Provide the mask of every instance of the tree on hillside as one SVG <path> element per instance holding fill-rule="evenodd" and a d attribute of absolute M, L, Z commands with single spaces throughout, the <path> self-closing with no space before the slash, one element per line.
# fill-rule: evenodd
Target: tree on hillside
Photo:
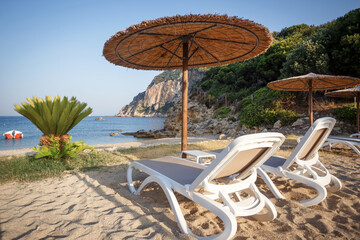
<path fill-rule="evenodd" d="M 236 103 L 238 111 L 246 117 L 245 110 L 246 106 L 242 100 L 249 96 L 253 96 L 258 89 L 265 87 L 268 82 L 287 77 L 306 74 L 311 72 L 323 74 L 360 76 L 360 8 L 350 12 L 343 17 L 328 23 L 318 26 L 310 26 L 303 24 L 292 26 L 273 33 L 274 40 L 272 45 L 265 53 L 244 62 L 240 62 L 220 67 L 214 67 L 207 71 L 200 82 L 200 86 L 207 96 L 201 100 L 216 108 L 220 108 L 226 104 Z M 270 104 L 264 104 L 263 109 L 271 108 Z M 282 113 L 283 107 L 280 103 L 278 110 Z M 249 112 L 255 112 L 254 108 L 248 107 Z M 270 111 L 268 113 L 272 116 L 277 115 Z M 304 96 L 300 92 L 298 96 Z"/>
<path fill-rule="evenodd" d="M 295 35 L 301 35 L 304 37 L 308 37 L 314 34 L 316 30 L 318 27 L 313 26 L 309 26 L 306 24 L 300 24 L 298 25 L 294 25 L 290 27 L 286 27 L 284 28 L 279 32 L 273 32 L 273 35 L 274 39 L 279 40 L 294 36 Z"/>
<path fill-rule="evenodd" d="M 318 29 L 316 33 L 299 44 L 292 52 L 287 55 L 286 60 L 281 71 L 281 78 L 295 76 L 309 73 L 310 72 L 326 74 L 360 76 L 360 9 L 357 9 L 350 12 L 343 17 L 339 18 L 331 23 L 329 23 L 325 29 Z"/>
<path fill-rule="evenodd" d="M 351 11 L 342 17 L 338 18 L 335 23 L 335 24 L 329 27 L 331 34 L 331 40 L 328 46 L 331 52 L 330 65 L 331 70 L 333 74 L 342 75 L 348 75 L 357 77 L 360 76 L 360 12 L 360 8 Z"/>
<path fill-rule="evenodd" d="M 294 50 L 287 55 L 286 60 L 281 71 L 281 77 L 279 78 L 284 78 L 293 76 L 302 75 L 313 72 L 313 73 L 328 74 L 329 72 L 329 54 L 327 48 L 331 37 L 328 29 L 319 29 L 314 35 L 301 42 Z"/>
<path fill-rule="evenodd" d="M 292 51 L 306 37 L 314 32 L 316 27 L 310 27 L 304 24 L 303 24 L 287 28 L 278 33 L 274 32 L 274 42 L 267 52 L 254 58 L 244 62 L 240 62 L 220 67 L 215 67 L 206 72 L 204 77 L 201 81 L 201 87 L 208 95 L 219 99 L 220 96 L 226 96 L 227 100 L 231 101 L 240 100 L 252 93 L 257 89 L 265 86 L 268 82 L 273 81 L 279 78 L 281 69 L 288 53 Z"/>

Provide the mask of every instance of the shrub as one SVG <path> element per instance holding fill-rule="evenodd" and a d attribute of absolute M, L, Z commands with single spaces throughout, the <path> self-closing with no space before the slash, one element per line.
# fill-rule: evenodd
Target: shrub
<path fill-rule="evenodd" d="M 296 120 L 300 115 L 291 110 L 285 110 L 282 105 L 292 103 L 293 98 L 293 94 L 285 91 L 279 91 L 271 89 L 265 87 L 256 91 L 251 95 L 243 99 L 240 103 L 240 112 L 238 118 L 241 122 L 241 123 L 249 127 L 274 124 L 277 120 L 281 120 L 282 124 L 286 125 Z"/>
<path fill-rule="evenodd" d="M 71 135 L 69 139 L 70 140 L 63 142 L 65 141 L 60 141 L 60 139 L 59 138 L 51 137 L 49 138 L 50 144 L 50 146 L 45 147 L 41 147 L 38 145 L 33 148 L 33 151 L 37 153 L 35 157 L 37 159 L 41 158 L 45 158 L 53 160 L 63 160 L 64 163 L 68 164 L 68 160 L 76 157 L 82 152 L 86 149 L 88 149 L 95 153 L 95 149 L 91 146 L 86 144 L 82 141 L 74 142 L 70 142 L 71 138 Z"/>
<path fill-rule="evenodd" d="M 233 116 L 231 116 L 228 118 L 228 122 L 229 121 L 235 122 L 236 120 L 237 119 Z"/>
<path fill-rule="evenodd" d="M 87 103 L 80 103 L 74 96 L 70 99 L 67 97 L 60 98 L 60 96 L 57 96 L 52 99 L 48 96 L 43 99 L 37 97 L 27 98 L 28 102 L 24 102 L 20 105 L 16 104 L 14 106 L 16 111 L 31 121 L 43 134 L 40 140 L 42 147 L 38 146 L 34 147 L 33 150 L 38 153 L 37 158 L 46 157 L 53 159 L 70 158 L 77 156 L 84 148 L 91 148 L 90 146 L 86 145 L 82 142 L 78 142 L 70 143 L 71 136 L 66 134 L 83 119 L 92 113 L 92 109 L 87 107 Z"/>
<path fill-rule="evenodd" d="M 267 87 L 265 87 L 259 89 L 249 96 L 245 98 L 240 102 L 241 106 L 245 106 L 252 103 L 259 105 L 265 106 L 269 105 L 269 106 L 273 104 L 273 102 L 279 99 L 286 100 L 284 99 L 290 98 L 294 95 L 290 93 L 291 92 L 274 90 Z"/>
<path fill-rule="evenodd" d="M 225 106 L 223 107 L 222 107 L 216 110 L 214 114 L 215 117 L 218 118 L 225 118 L 230 111 L 231 110 L 230 107 Z"/>
<path fill-rule="evenodd" d="M 273 125 L 278 119 L 285 125 L 289 124 L 295 121 L 300 115 L 291 110 L 287 110 L 279 108 L 273 109 L 254 104 L 250 104 L 244 108 L 239 115 L 238 119 L 239 119 L 241 123 L 249 127 L 253 127 L 257 126 L 258 127 L 262 125 Z"/>
<path fill-rule="evenodd" d="M 346 105 L 339 108 L 335 109 L 335 114 L 337 119 L 343 120 L 348 122 L 352 124 L 356 124 L 356 108 L 355 106 L 351 104 L 352 105 Z"/>

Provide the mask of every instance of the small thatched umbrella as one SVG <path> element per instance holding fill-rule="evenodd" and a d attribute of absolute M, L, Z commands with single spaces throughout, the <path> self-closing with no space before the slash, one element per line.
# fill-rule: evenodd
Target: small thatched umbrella
<path fill-rule="evenodd" d="M 308 91 L 308 113 L 310 120 L 310 127 L 313 123 L 313 91 L 318 91 L 339 89 L 343 88 L 352 87 L 360 84 L 360 79 L 346 76 L 338 76 L 309 73 L 309 74 L 279 80 L 268 83 L 267 87 L 278 90 L 291 91 Z"/>
<path fill-rule="evenodd" d="M 106 42 L 103 50 L 103 54 L 106 59 L 114 64 L 136 69 L 155 70 L 183 69 L 182 112 L 183 110 L 182 123 L 182 150 L 186 150 L 187 140 L 187 113 L 188 91 L 188 68 L 214 66 L 223 65 L 246 60 L 254 57 L 266 51 L 269 47 L 272 41 L 272 37 L 268 29 L 251 21 L 225 15 L 191 15 L 167 17 L 143 22 L 137 25 L 133 25 L 124 31 L 120 31 L 113 36 Z"/>
<path fill-rule="evenodd" d="M 326 93 L 325 95 L 331 97 L 335 97 L 356 98 L 357 116 L 357 132 L 360 132 L 359 125 L 359 112 L 360 94 L 360 86 L 355 87 L 351 88 L 350 88 Z"/>

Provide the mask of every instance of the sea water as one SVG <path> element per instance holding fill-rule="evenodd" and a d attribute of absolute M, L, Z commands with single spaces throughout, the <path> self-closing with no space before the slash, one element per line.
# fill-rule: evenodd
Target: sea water
<path fill-rule="evenodd" d="M 142 140 L 131 136 L 121 134 L 125 132 L 135 132 L 142 129 L 146 131 L 162 129 L 165 118 L 148 118 L 126 117 L 103 117 L 104 121 L 94 120 L 98 117 L 93 116 L 85 118 L 68 133 L 72 136 L 72 141 L 79 141 L 81 140 L 90 145 L 105 144 L 119 143 L 139 141 Z M 26 118 L 22 116 L 0 116 L 0 150 L 5 150 L 27 148 L 33 147 L 39 143 L 42 133 L 39 129 Z M 6 139 L 2 135 L 5 131 L 16 130 L 23 132 L 24 137 L 20 139 Z M 110 134 L 115 132 L 119 133 L 119 136 L 110 136 Z"/>

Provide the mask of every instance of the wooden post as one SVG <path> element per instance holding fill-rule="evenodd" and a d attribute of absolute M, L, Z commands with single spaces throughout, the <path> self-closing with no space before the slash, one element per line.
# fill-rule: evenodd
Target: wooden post
<path fill-rule="evenodd" d="M 182 126 L 181 147 L 181 151 L 183 151 L 187 150 L 187 125 L 188 105 L 188 55 L 188 38 L 184 38 L 183 41 L 183 74 L 182 101 Z M 184 155 L 184 153 L 182 157 L 186 157 Z"/>
<path fill-rule="evenodd" d="M 308 85 L 309 83 L 309 97 L 308 101 L 309 113 L 308 111 L 310 121 L 309 122 L 311 127 L 313 123 L 313 95 L 312 84 L 312 80 L 309 80 Z"/>
<path fill-rule="evenodd" d="M 360 103 L 359 105 L 360 99 L 360 93 L 357 93 L 356 99 L 357 111 L 357 133 L 358 133 L 360 132 L 359 127 L 359 107 Z"/>

